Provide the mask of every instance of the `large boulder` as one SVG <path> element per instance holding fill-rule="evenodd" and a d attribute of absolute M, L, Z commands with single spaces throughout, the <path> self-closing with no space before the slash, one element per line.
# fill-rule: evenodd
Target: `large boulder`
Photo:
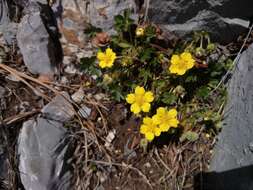
<path fill-rule="evenodd" d="M 215 147 L 214 154 L 211 163 L 210 170 L 215 172 L 207 181 L 205 189 L 216 190 L 249 190 L 253 189 L 253 177 L 252 173 L 253 157 L 253 106 L 253 82 L 252 78 L 253 74 L 253 43 L 241 56 L 232 77 L 229 89 L 229 96 L 224 123 L 222 130 L 218 137 L 218 141 Z"/>
<path fill-rule="evenodd" d="M 181 36 L 187 36 L 193 31 L 204 30 L 209 32 L 214 40 L 225 43 L 230 42 L 238 36 L 242 32 L 246 30 L 249 24 L 249 20 L 253 15 L 251 7 L 253 6 L 253 1 L 249 0 L 238 1 L 238 0 L 171 0 L 157 0 L 155 1 L 150 1 L 148 15 L 149 20 L 156 23 L 161 25 L 169 30 L 177 33 Z"/>

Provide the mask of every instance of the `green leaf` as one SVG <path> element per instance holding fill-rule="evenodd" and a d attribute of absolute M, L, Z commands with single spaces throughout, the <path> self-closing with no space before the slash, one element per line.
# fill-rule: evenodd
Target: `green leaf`
<path fill-rule="evenodd" d="M 186 83 L 191 82 L 196 82 L 197 80 L 197 76 L 188 76 L 185 81 Z"/>
<path fill-rule="evenodd" d="M 199 135 L 195 132 L 191 131 L 188 131 L 184 133 L 183 134 L 180 138 L 181 143 L 182 142 L 186 140 L 193 142 L 199 139 Z"/>
<path fill-rule="evenodd" d="M 116 24 L 123 24 L 124 20 L 124 17 L 121 15 L 116 15 L 114 18 L 115 25 Z"/>
<path fill-rule="evenodd" d="M 85 70 L 86 69 L 90 67 L 91 65 L 95 65 L 96 57 L 97 56 L 94 56 L 90 57 L 84 57 L 80 59 L 81 65 L 81 69 Z"/>
<path fill-rule="evenodd" d="M 163 93 L 161 101 L 166 104 L 171 104 L 176 103 L 177 99 L 177 95 L 176 97 L 173 93 L 169 92 L 164 92 L 166 93 Z"/>
<path fill-rule="evenodd" d="M 98 76 L 98 77 L 102 75 L 101 71 L 100 69 L 96 67 L 95 60 L 96 62 L 96 56 L 91 56 L 93 57 L 85 57 L 80 59 L 80 64 L 81 62 L 80 69 L 83 71 L 89 74 L 90 75 L 94 75 Z"/>
<path fill-rule="evenodd" d="M 102 32 L 102 29 L 100 28 L 94 27 L 96 26 L 89 25 L 84 31 L 84 33 L 88 35 L 89 37 L 93 37 L 97 34 L 96 33 Z"/>
<path fill-rule="evenodd" d="M 145 85 L 149 79 L 152 78 L 152 72 L 151 74 L 150 70 L 143 68 L 141 70 L 140 68 L 139 78 L 142 78 L 144 83 Z"/>
<path fill-rule="evenodd" d="M 209 87 L 204 86 L 202 87 L 200 87 L 197 91 L 196 95 L 201 98 L 205 98 L 203 99 L 207 98 L 210 92 L 211 91 L 207 88 Z"/>
<path fill-rule="evenodd" d="M 132 47 L 132 45 L 128 43 L 124 42 L 120 42 L 119 44 L 118 42 L 118 46 L 122 48 L 128 48 Z"/>
<path fill-rule="evenodd" d="M 154 54 L 154 50 L 151 48 L 146 48 L 148 49 L 144 49 L 140 54 L 140 61 L 143 62 L 150 60 L 152 57 L 153 52 Z"/>

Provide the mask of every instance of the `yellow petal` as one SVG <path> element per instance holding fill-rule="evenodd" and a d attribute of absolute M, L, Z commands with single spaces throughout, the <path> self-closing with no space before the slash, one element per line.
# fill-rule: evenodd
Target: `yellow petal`
<path fill-rule="evenodd" d="M 177 127 L 179 122 L 177 119 L 170 119 L 169 122 L 170 126 L 173 127 Z"/>
<path fill-rule="evenodd" d="M 134 103 L 136 99 L 134 94 L 130 93 L 132 94 L 128 94 L 126 98 L 127 103 L 132 104 Z"/>
<path fill-rule="evenodd" d="M 105 54 L 102 52 L 98 52 L 97 55 L 97 59 L 102 60 L 104 59 Z"/>
<path fill-rule="evenodd" d="M 145 136 L 148 141 L 152 141 L 154 138 L 154 134 L 150 132 L 149 132 L 145 134 Z"/>
<path fill-rule="evenodd" d="M 106 67 L 106 63 L 104 61 L 100 61 L 99 64 L 99 65 L 101 68 L 105 68 Z"/>
<path fill-rule="evenodd" d="M 135 88 L 135 94 L 140 95 L 144 95 L 145 91 L 146 90 L 142 87 L 138 86 Z"/>
<path fill-rule="evenodd" d="M 187 69 L 178 69 L 177 72 L 178 75 L 184 75 L 186 73 Z"/>
<path fill-rule="evenodd" d="M 148 126 L 146 125 L 141 125 L 140 129 L 140 133 L 143 134 L 147 133 L 148 131 Z"/>
<path fill-rule="evenodd" d="M 159 125 L 161 123 L 161 119 L 160 118 L 157 114 L 153 116 L 152 119 L 154 124 Z"/>
<path fill-rule="evenodd" d="M 155 128 L 154 133 L 155 131 L 155 136 L 160 136 L 162 131 L 161 130 L 160 128 Z"/>
<path fill-rule="evenodd" d="M 170 109 L 168 112 L 168 117 L 173 118 L 175 118 L 177 115 L 177 110 L 175 109 Z"/>
<path fill-rule="evenodd" d="M 173 55 L 171 59 L 171 64 L 173 65 L 174 64 L 178 64 L 180 60 L 180 57 L 177 55 Z"/>
<path fill-rule="evenodd" d="M 157 110 L 157 115 L 162 116 L 165 114 L 166 110 L 167 109 L 163 107 L 159 107 Z"/>
<path fill-rule="evenodd" d="M 145 93 L 144 97 L 144 101 L 147 102 L 152 102 L 154 99 L 153 93 L 150 91 L 149 91 Z"/>
<path fill-rule="evenodd" d="M 192 59 L 192 55 L 188 52 L 183 52 L 180 56 L 184 61 L 188 61 L 188 60 Z"/>
<path fill-rule="evenodd" d="M 142 111 L 145 112 L 149 112 L 151 106 L 150 103 L 144 103 L 141 107 Z"/>
<path fill-rule="evenodd" d="M 110 55 L 114 53 L 112 49 L 111 48 L 107 48 L 106 51 L 106 55 Z"/>
<path fill-rule="evenodd" d="M 176 65 L 172 65 L 169 67 L 169 71 L 172 73 L 177 73 L 178 71 L 178 66 Z"/>
<path fill-rule="evenodd" d="M 134 114 L 138 114 L 141 110 L 140 106 L 138 104 L 134 103 L 133 105 L 132 103 L 130 110 L 131 108 L 131 110 Z"/>
<path fill-rule="evenodd" d="M 170 126 L 167 124 L 160 124 L 159 126 L 161 130 L 161 131 L 166 132 L 169 130 Z"/>
<path fill-rule="evenodd" d="M 187 69 L 190 69 L 194 66 L 195 62 L 193 59 L 186 62 Z"/>
<path fill-rule="evenodd" d="M 150 117 L 146 117 L 143 119 L 143 123 L 147 125 L 149 125 L 153 123 L 152 119 Z"/>

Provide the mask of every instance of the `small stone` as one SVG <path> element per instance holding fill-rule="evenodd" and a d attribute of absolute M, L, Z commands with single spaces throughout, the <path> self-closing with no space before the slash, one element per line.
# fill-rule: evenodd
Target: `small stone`
<path fill-rule="evenodd" d="M 70 98 L 68 94 L 65 92 L 61 93 L 63 94 L 58 95 L 49 103 L 44 107 L 41 111 L 46 118 L 54 118 L 54 120 L 57 120 L 63 122 L 69 120 L 73 117 L 75 113 L 73 107 L 70 102 Z"/>
<path fill-rule="evenodd" d="M 49 83 L 53 81 L 54 81 L 54 76 L 52 75 L 45 74 L 41 74 L 38 78 L 38 80 L 44 83 Z"/>
<path fill-rule="evenodd" d="M 3 98 L 6 92 L 6 89 L 1 86 L 0 87 L 0 98 Z"/>
<path fill-rule="evenodd" d="M 116 131 L 114 128 L 113 130 L 109 132 L 106 138 L 106 142 L 105 145 L 106 147 L 110 147 L 111 143 L 115 138 Z"/>
<path fill-rule="evenodd" d="M 91 109 L 85 105 L 83 105 L 85 104 L 81 105 L 81 107 L 78 112 L 78 114 L 84 118 L 85 119 L 86 119 L 90 116 L 91 112 Z"/>
<path fill-rule="evenodd" d="M 5 78 L 11 81 L 15 82 L 19 82 L 20 80 L 18 78 L 11 74 L 10 74 L 5 77 Z"/>
<path fill-rule="evenodd" d="M 75 65 L 68 65 L 64 70 L 66 73 L 71 74 L 77 74 L 78 70 L 73 66 Z"/>
<path fill-rule="evenodd" d="M 82 87 L 80 87 L 78 91 L 74 93 L 71 97 L 73 101 L 77 103 L 82 103 L 80 102 L 84 99 L 85 93 L 84 95 L 84 91 Z"/>
<path fill-rule="evenodd" d="M 94 97 L 97 101 L 99 101 L 105 98 L 105 94 L 101 93 L 97 94 L 95 94 Z"/>
<path fill-rule="evenodd" d="M 148 168 L 151 168 L 151 165 L 148 161 L 147 164 L 146 162 L 144 166 Z"/>
<path fill-rule="evenodd" d="M 63 61 L 64 66 L 65 65 L 69 65 L 71 62 L 71 57 L 67 56 L 64 56 Z"/>
<path fill-rule="evenodd" d="M 59 83 L 63 84 L 67 84 L 68 82 L 68 80 L 66 76 L 62 76 L 61 78 L 61 82 Z"/>

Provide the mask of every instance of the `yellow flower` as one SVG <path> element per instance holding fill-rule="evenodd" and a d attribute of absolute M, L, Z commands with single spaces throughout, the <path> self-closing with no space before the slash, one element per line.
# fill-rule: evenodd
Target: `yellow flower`
<path fill-rule="evenodd" d="M 97 54 L 97 58 L 99 61 L 99 65 L 101 68 L 105 68 L 108 67 L 108 68 L 112 67 L 114 62 L 116 58 L 116 54 L 114 53 L 112 49 L 108 48 L 107 48 L 104 54 L 104 52 L 98 52 Z"/>
<path fill-rule="evenodd" d="M 135 114 L 137 114 L 141 112 L 141 111 L 145 112 L 149 112 L 151 106 L 150 104 L 154 99 L 153 93 L 151 91 L 147 91 L 147 93 L 144 88 L 139 86 L 138 85 L 135 89 L 135 93 L 131 93 L 127 95 L 126 99 L 127 103 L 131 104 L 131 111 Z"/>
<path fill-rule="evenodd" d="M 153 140 L 155 136 L 160 136 L 161 132 L 162 132 L 160 128 L 154 123 L 152 118 L 148 117 L 146 117 L 143 119 L 143 123 L 140 128 L 140 133 L 144 135 L 145 135 L 145 137 L 148 141 L 152 141 Z"/>
<path fill-rule="evenodd" d="M 137 27 L 136 30 L 136 35 L 137 37 L 145 35 L 144 34 L 144 28 L 140 27 Z"/>
<path fill-rule="evenodd" d="M 195 62 L 195 61 L 190 53 L 186 52 L 183 53 L 179 55 L 173 55 L 171 59 L 171 64 L 169 68 L 169 70 L 172 74 L 173 73 L 180 75 L 184 75 L 186 71 L 190 69 L 194 66 Z"/>
<path fill-rule="evenodd" d="M 152 118 L 154 123 L 158 125 L 159 125 L 160 128 L 162 132 L 166 132 L 167 131 L 172 127 L 177 127 L 179 122 L 177 119 L 177 113 L 176 109 L 172 109 L 168 111 L 166 108 L 162 107 L 161 107 L 157 109 L 157 113 Z"/>

